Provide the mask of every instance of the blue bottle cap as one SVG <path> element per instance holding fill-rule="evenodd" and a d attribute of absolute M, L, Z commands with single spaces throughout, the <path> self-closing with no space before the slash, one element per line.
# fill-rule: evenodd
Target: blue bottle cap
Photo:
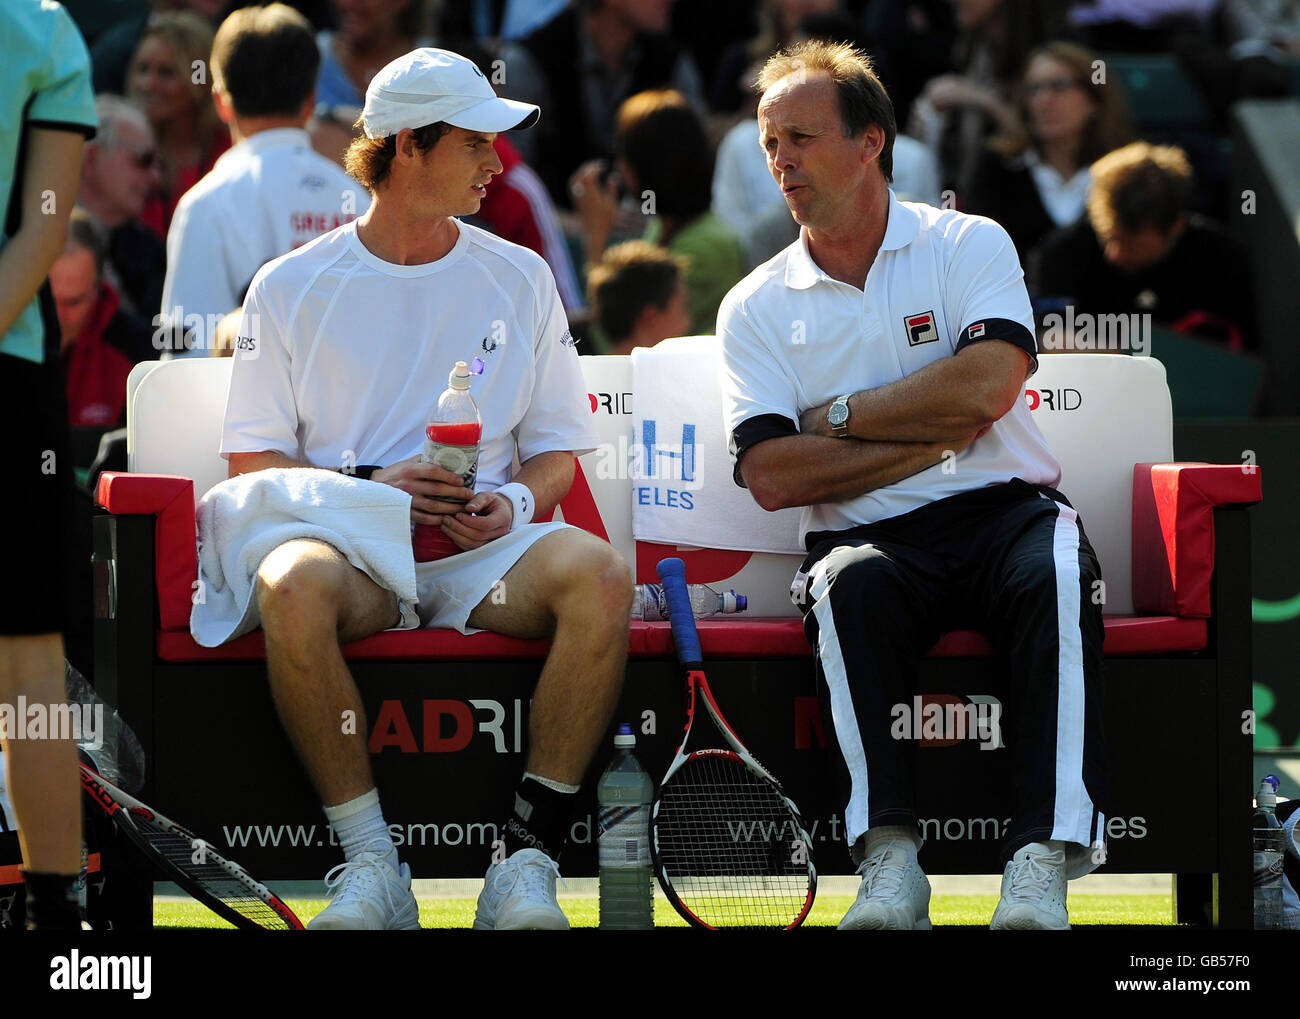
<path fill-rule="evenodd" d="M 634 735 L 634 731 L 632 727 L 629 723 L 620 723 L 618 730 L 618 735 Z"/>
<path fill-rule="evenodd" d="M 1276 793 L 1280 787 L 1280 779 L 1274 774 L 1265 775 L 1264 781 L 1269 782 L 1272 784 L 1274 792 Z"/>

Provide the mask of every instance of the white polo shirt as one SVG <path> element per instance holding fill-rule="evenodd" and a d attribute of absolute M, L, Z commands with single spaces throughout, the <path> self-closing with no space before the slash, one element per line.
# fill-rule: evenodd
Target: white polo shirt
<path fill-rule="evenodd" d="M 179 202 L 167 236 L 167 269 L 162 298 L 162 316 L 178 324 L 187 316 L 223 315 L 240 306 L 244 290 L 263 264 L 366 212 L 370 201 L 369 193 L 332 161 L 313 150 L 308 132 L 295 128 L 276 128 L 256 133 L 224 153 L 210 170 Z M 205 355 L 207 345 L 203 342 L 192 354 Z"/>
<path fill-rule="evenodd" d="M 804 236 L 738 283 L 722 302 L 717 325 L 724 361 L 722 384 L 725 423 L 740 484 L 739 456 L 763 439 L 796 433 L 801 412 L 845 394 L 887 385 L 974 341 L 1004 339 L 1036 356 L 1031 308 L 1015 249 L 1004 229 L 990 219 L 898 201 L 891 190 L 885 239 L 861 289 L 832 279 L 811 260 Z M 802 508 L 802 532 L 844 529 L 893 517 L 945 497 L 1017 478 L 1036 484 L 1056 485 L 1061 471 L 1022 398 L 992 428 L 949 462 L 854 499 Z"/>
<path fill-rule="evenodd" d="M 425 424 L 456 360 L 483 359 L 484 369 L 470 384 L 483 424 L 477 480 L 478 491 L 494 490 L 509 481 L 516 451 L 521 462 L 547 451 L 587 452 L 599 444 L 576 350 L 549 268 L 538 254 L 461 222 L 459 239 L 448 254 L 432 263 L 404 266 L 384 262 L 365 248 L 351 222 L 270 263 L 255 276 L 244 305 L 223 429 L 221 454 L 270 450 L 331 470 L 353 464 L 388 465 L 418 455 L 423 449 Z"/>

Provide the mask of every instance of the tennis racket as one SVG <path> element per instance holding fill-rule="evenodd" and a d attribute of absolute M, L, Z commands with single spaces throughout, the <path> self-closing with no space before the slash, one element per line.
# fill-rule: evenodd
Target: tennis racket
<path fill-rule="evenodd" d="M 303 924 L 282 900 L 237 864 L 220 855 L 212 846 L 188 830 L 135 799 L 82 763 L 81 776 L 83 790 L 129 840 L 170 879 L 215 913 L 241 929 L 303 930 Z"/>
<path fill-rule="evenodd" d="M 773 776 L 750 753 L 719 711 L 706 678 L 682 560 L 671 557 L 658 563 L 678 658 L 686 674 L 687 712 L 684 736 L 651 805 L 651 853 L 658 881 L 671 904 L 688 923 L 702 928 L 795 928 L 805 920 L 816 895 L 816 875 L 809 837 L 799 811 Z"/>

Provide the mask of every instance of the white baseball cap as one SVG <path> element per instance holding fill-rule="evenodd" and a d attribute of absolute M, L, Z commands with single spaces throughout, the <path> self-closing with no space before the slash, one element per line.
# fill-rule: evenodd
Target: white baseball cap
<path fill-rule="evenodd" d="M 451 51 L 433 48 L 420 48 L 403 55 L 382 68 L 367 87 L 362 117 L 365 134 L 372 139 L 386 137 L 406 128 L 413 129 L 440 122 L 470 130 L 492 133 L 532 126 L 540 116 L 540 108 L 534 105 L 497 97 L 486 77 L 472 61 Z"/>

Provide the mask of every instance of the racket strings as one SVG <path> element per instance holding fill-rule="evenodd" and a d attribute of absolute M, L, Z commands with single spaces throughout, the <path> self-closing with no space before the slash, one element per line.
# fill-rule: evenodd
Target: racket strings
<path fill-rule="evenodd" d="M 289 929 L 290 925 L 278 912 L 217 861 L 220 857 L 207 843 L 162 826 L 152 819 L 133 811 L 132 817 L 138 829 L 161 856 L 233 911 L 265 928 L 276 929 Z"/>
<path fill-rule="evenodd" d="M 684 906 L 713 927 L 786 927 L 802 915 L 810 890 L 809 848 L 799 820 L 780 790 L 736 759 L 721 755 L 708 755 L 690 759 L 662 789 L 655 824 L 660 866 Z"/>

